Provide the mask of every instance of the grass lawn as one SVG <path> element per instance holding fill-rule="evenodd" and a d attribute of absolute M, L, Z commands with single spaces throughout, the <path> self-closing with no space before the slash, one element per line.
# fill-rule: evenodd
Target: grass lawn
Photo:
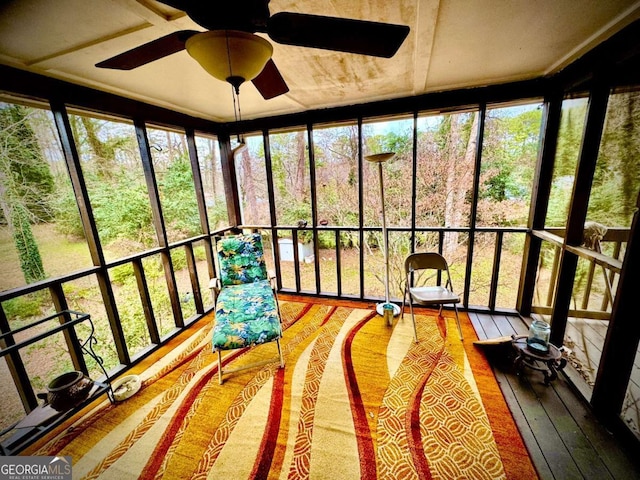
<path fill-rule="evenodd" d="M 53 225 L 47 224 L 40 224 L 32 227 L 40 252 L 47 277 L 55 277 L 73 272 L 92 265 L 91 259 L 87 245 L 83 239 L 75 240 L 58 233 Z M 11 235 L 7 226 L 1 226 L 0 231 L 0 265 L 2 265 L 2 274 L 0 278 L 0 291 L 1 291 L 26 285 L 20 266 L 19 258 Z"/>

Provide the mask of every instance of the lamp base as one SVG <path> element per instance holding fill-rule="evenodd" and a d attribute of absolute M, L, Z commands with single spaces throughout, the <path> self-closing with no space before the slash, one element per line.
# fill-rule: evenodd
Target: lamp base
<path fill-rule="evenodd" d="M 401 312 L 401 310 L 399 306 L 393 303 L 389 302 L 381 302 L 376 305 L 376 312 L 384 318 L 385 314 L 384 309 L 385 305 L 391 305 L 393 308 L 393 317 L 398 316 Z M 389 325 L 391 326 L 392 322 L 392 318 L 387 320 Z"/>

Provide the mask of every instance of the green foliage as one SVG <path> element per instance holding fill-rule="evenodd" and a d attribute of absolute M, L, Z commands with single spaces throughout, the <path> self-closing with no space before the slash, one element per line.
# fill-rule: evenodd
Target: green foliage
<path fill-rule="evenodd" d="M 282 225 L 297 225 L 298 221 L 301 220 L 308 219 L 309 215 L 309 203 L 293 200 L 282 206 L 282 212 L 278 220 Z M 298 231 L 298 240 L 303 243 L 311 241 L 312 237 L 312 231 L 303 229 Z"/>
<path fill-rule="evenodd" d="M 99 138 L 95 120 L 79 122 L 76 118 L 75 127 L 77 137 L 90 145 L 93 161 L 84 163 L 83 167 L 93 213 L 102 243 L 106 244 L 122 240 L 128 240 L 148 247 L 155 244 L 156 236 L 146 182 L 137 169 L 116 163 L 119 149 L 127 147 L 129 140 L 127 132 L 119 133 L 120 125 L 114 125 L 106 140 Z M 165 225 L 168 231 L 175 232 L 183 236 L 193 236 L 201 233 L 199 213 L 195 196 L 190 162 L 182 156 L 172 161 L 168 161 L 166 169 L 161 168 L 156 171 Z M 54 201 L 58 229 L 63 233 L 80 237 L 84 235 L 73 193 L 70 188 L 60 188 L 68 195 L 58 195 Z M 227 214 L 223 203 L 210 211 L 212 222 L 222 221 Z"/>
<path fill-rule="evenodd" d="M 26 208 L 28 215 L 36 221 L 47 221 L 51 219 L 50 209 L 47 201 L 50 195 L 54 190 L 54 180 L 47 162 L 43 159 L 36 135 L 29 122 L 29 109 L 20 105 L 0 103 L 0 178 L 4 186 L 0 190 L 0 203 L 20 203 Z M 0 221 L 8 221 L 4 217 L 6 208 L 1 208 L 0 213 Z"/>
<path fill-rule="evenodd" d="M 318 232 L 318 244 L 320 249 L 334 249 L 336 245 L 335 236 L 333 232 Z"/>
<path fill-rule="evenodd" d="M 536 163 L 541 117 L 541 110 L 537 108 L 504 108 L 490 111 L 485 122 L 486 129 L 483 145 L 481 173 L 482 188 L 479 193 L 479 198 L 484 201 L 479 211 L 480 219 L 486 222 L 503 226 L 526 223 L 527 208 L 517 208 L 517 204 L 528 205 L 530 197 L 534 170 Z"/>
<path fill-rule="evenodd" d="M 554 177 L 562 177 L 574 175 L 579 152 L 586 112 L 586 101 L 578 101 L 576 102 L 568 102 L 563 107 L 557 149 L 554 172 Z"/>
<path fill-rule="evenodd" d="M 130 279 L 134 277 L 133 266 L 129 263 L 117 266 L 113 268 L 109 271 L 109 275 L 113 283 L 117 285 L 123 285 L 127 283 Z"/>
<path fill-rule="evenodd" d="M 84 238 L 84 231 L 81 220 L 78 214 L 77 207 L 75 204 L 75 198 L 72 192 L 66 195 L 62 194 L 58 197 L 53 205 L 55 213 L 55 229 L 62 234 L 71 236 L 77 239 Z"/>
<path fill-rule="evenodd" d="M 577 163 L 586 109 L 586 101 L 567 101 L 563 106 L 555 160 L 553 177 L 546 222 L 546 226 L 564 226 L 566 222 L 571 194 Z"/>
<path fill-rule="evenodd" d="M 27 108 L 17 105 L 0 104 L 0 220 L 8 223 L 19 258 L 21 270 L 27 283 L 32 283 L 45 278 L 45 273 L 39 250 L 31 229 L 31 222 L 50 219 L 46 200 L 53 189 L 53 179 L 47 163 L 43 160 L 36 136 L 28 121 L 29 112 Z"/>
<path fill-rule="evenodd" d="M 94 215 L 103 242 L 110 242 L 120 239 L 127 239 L 135 241 L 147 246 L 153 245 L 155 235 L 146 184 L 136 179 L 133 173 L 129 171 L 121 171 L 114 178 L 114 182 L 104 182 L 100 181 L 92 182 L 91 189 L 92 194 L 91 198 Z"/>
<path fill-rule="evenodd" d="M 26 207 L 20 204 L 16 204 L 11 211 L 11 221 L 13 237 L 20 261 L 20 266 L 27 284 L 36 282 L 45 278 L 44 268 L 38 247 L 32 232 L 30 223 L 27 216 Z"/>
<path fill-rule="evenodd" d="M 168 229 L 172 229 L 183 233 L 187 236 L 193 236 L 201 233 L 199 213 L 194 191 L 194 185 L 190 162 L 185 158 L 178 158 L 171 163 L 158 182 L 161 193 L 163 215 Z"/>
<path fill-rule="evenodd" d="M 587 218 L 608 226 L 629 226 L 640 185 L 640 103 L 640 95 L 637 91 L 610 95 L 606 121 L 592 185 Z M 551 226 L 564 226 L 566 222 L 581 143 L 587 105 L 586 99 L 567 101 L 563 109 L 553 180 L 546 225 Z"/>
<path fill-rule="evenodd" d="M 413 144 L 411 129 L 400 133 L 393 131 L 387 133 L 378 139 L 379 146 L 379 150 L 374 150 L 380 152 L 395 152 L 397 157 L 403 157 L 407 155 L 411 155 Z"/>
<path fill-rule="evenodd" d="M 67 176 L 61 176 L 55 180 L 58 186 L 56 195 L 52 195 L 50 202 L 54 214 L 56 230 L 61 233 L 67 235 L 77 238 L 84 238 L 84 231 L 75 197 Z"/>
<path fill-rule="evenodd" d="M 36 296 L 28 295 L 14 298 L 6 301 L 1 304 L 7 318 L 16 319 L 42 316 L 42 307 L 41 300 Z"/>
<path fill-rule="evenodd" d="M 509 199 L 526 199 L 530 196 L 531 184 L 536 159 L 541 118 L 541 109 L 525 111 L 516 115 L 504 114 L 487 119 L 487 137 L 484 142 L 483 159 L 483 171 L 492 170 L 492 175 L 484 181 L 486 189 L 482 196 L 499 202 Z"/>
<path fill-rule="evenodd" d="M 223 226 L 228 226 L 229 224 L 227 207 L 225 197 L 221 197 L 215 199 L 212 205 L 208 206 L 207 211 L 208 218 L 209 224 L 213 230 L 215 230 Z"/>
<path fill-rule="evenodd" d="M 185 250 L 181 248 L 177 249 L 172 249 L 170 253 L 174 270 L 178 271 L 183 269 L 187 267 L 187 263 L 186 254 Z"/>
<path fill-rule="evenodd" d="M 206 251 L 204 246 L 202 245 L 196 245 L 198 244 L 194 245 L 194 256 L 196 260 L 197 261 L 201 261 L 206 260 Z"/>
<path fill-rule="evenodd" d="M 91 171 L 99 178 L 108 181 L 117 170 L 118 164 L 116 159 L 119 152 L 132 148 L 131 143 L 135 141 L 135 137 L 128 135 L 114 134 L 121 126 L 111 121 L 98 120 L 84 115 L 80 116 L 74 115 L 70 115 L 70 121 L 76 141 L 82 148 L 86 144 L 90 149 L 91 155 Z M 109 134 L 103 135 L 102 130 L 108 130 Z"/>
<path fill-rule="evenodd" d="M 636 204 L 636 200 L 640 187 L 640 92 L 629 92 L 610 95 L 606 121 L 595 171 L 589 203 L 588 219 L 610 226 L 629 226 Z"/>
<path fill-rule="evenodd" d="M 153 312 L 157 322 L 159 331 L 163 335 L 171 331 L 175 326 L 173 318 L 171 303 L 170 299 L 168 295 L 167 288 L 163 277 L 161 277 L 161 265 L 158 261 L 159 268 L 148 270 L 145 266 L 145 273 L 148 272 L 147 277 L 150 297 L 153 308 Z"/>
<path fill-rule="evenodd" d="M 122 324 L 127 346 L 130 352 L 136 352 L 150 343 L 150 340 L 146 323 L 145 315 L 140 301 L 135 279 L 132 275 L 123 280 L 119 293 L 121 300 L 118 304 L 118 308 L 121 324 Z"/>
<path fill-rule="evenodd" d="M 308 194 L 308 182 L 300 182 L 301 179 L 308 178 L 308 153 L 306 149 L 306 139 L 303 132 L 299 131 L 297 132 L 285 133 L 272 135 L 270 147 L 273 172 L 272 171 L 274 186 L 283 199 L 284 203 L 288 202 L 289 198 L 294 199 L 300 199 Z M 307 213 L 306 218 L 311 209 L 307 206 Z"/>
<path fill-rule="evenodd" d="M 89 186 L 91 205 L 103 244 L 121 239 L 131 240 L 150 247 L 154 242 L 155 236 L 146 184 L 137 179 L 134 172 L 124 169 L 112 174 L 111 181 L 106 182 L 91 175 L 86 179 Z M 56 221 L 56 228 L 62 233 L 81 238 L 85 236 L 73 193 L 71 189 L 60 188 L 60 191 L 68 193 L 58 195 L 53 202 Z"/>

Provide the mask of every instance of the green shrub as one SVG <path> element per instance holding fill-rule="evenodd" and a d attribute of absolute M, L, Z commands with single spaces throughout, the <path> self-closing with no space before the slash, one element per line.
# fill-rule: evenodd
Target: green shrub
<path fill-rule="evenodd" d="M 11 319 L 22 319 L 30 317 L 37 317 L 43 315 L 42 311 L 41 300 L 36 296 L 22 296 L 2 302 L 2 306 L 7 317 Z"/>
<path fill-rule="evenodd" d="M 174 271 L 178 271 L 183 269 L 187 267 L 186 253 L 185 253 L 184 249 L 180 248 L 171 250 L 171 257 Z"/>
<path fill-rule="evenodd" d="M 126 283 L 134 275 L 132 264 L 126 264 L 115 267 L 110 270 L 110 277 L 113 283 L 118 285 L 122 285 Z"/>

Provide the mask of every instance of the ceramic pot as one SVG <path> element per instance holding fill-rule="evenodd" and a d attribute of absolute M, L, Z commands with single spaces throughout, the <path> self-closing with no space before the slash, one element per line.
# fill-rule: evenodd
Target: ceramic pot
<path fill-rule="evenodd" d="M 87 398 L 94 384 L 94 382 L 82 372 L 78 371 L 72 371 L 63 374 L 51 381 L 47 387 L 47 400 L 51 407 L 58 411 L 65 411 L 74 407 Z"/>

